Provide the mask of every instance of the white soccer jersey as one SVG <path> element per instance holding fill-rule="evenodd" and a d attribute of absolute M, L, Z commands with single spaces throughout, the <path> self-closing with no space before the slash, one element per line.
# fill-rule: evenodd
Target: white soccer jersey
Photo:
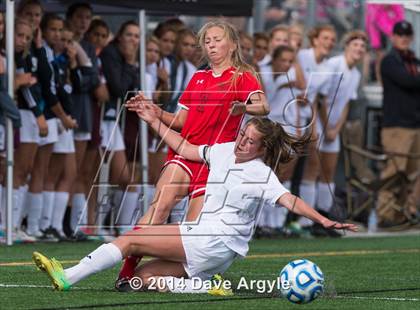
<path fill-rule="evenodd" d="M 345 59 L 344 55 L 339 55 L 329 59 L 326 63 L 326 66 L 331 73 L 329 78 L 322 86 L 319 92 L 327 97 L 326 103 L 328 107 L 327 111 L 329 111 L 328 126 L 335 126 L 339 120 L 341 115 L 349 100 L 353 100 L 357 99 L 357 92 L 361 77 L 360 73 L 356 67 L 349 68 Z"/>
<path fill-rule="evenodd" d="M 246 256 L 248 249 L 248 243 L 251 239 L 255 222 L 265 201 L 273 205 L 282 195 L 288 192 L 279 181 L 274 172 L 259 159 L 255 159 L 244 163 L 235 163 L 234 142 L 218 144 L 210 146 L 199 146 L 200 157 L 208 163 L 210 171 L 206 187 L 205 202 L 197 225 L 205 225 L 212 228 L 212 233 L 217 236 L 231 249 L 242 256 Z"/>
<path fill-rule="evenodd" d="M 305 80 L 307 85 L 306 94 L 306 98 L 312 103 L 321 86 L 323 85 L 330 74 L 328 70 L 325 66 L 327 60 L 325 59 L 319 63 L 316 62 L 313 48 L 308 49 L 302 49 L 298 51 L 297 58 L 298 62 L 302 68 Z"/>

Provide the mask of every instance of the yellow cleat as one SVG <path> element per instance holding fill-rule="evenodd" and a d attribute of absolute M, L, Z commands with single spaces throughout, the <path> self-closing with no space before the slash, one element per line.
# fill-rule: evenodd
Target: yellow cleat
<path fill-rule="evenodd" d="M 60 262 L 55 259 L 54 258 L 50 259 L 38 252 L 33 252 L 32 259 L 35 264 L 39 270 L 47 273 L 51 280 L 54 288 L 61 291 L 66 291 L 70 289 L 71 285 L 66 278 L 64 272 L 63 268 Z"/>
<path fill-rule="evenodd" d="M 224 280 L 221 274 L 216 274 L 212 277 L 211 281 L 213 282 L 213 286 L 212 287 L 208 292 L 209 295 L 218 296 L 232 296 L 234 295 L 232 289 L 226 289 L 223 284 L 224 282 Z"/>

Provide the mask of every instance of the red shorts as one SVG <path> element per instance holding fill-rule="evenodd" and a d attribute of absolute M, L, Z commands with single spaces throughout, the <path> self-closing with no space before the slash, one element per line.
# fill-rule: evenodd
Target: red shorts
<path fill-rule="evenodd" d="M 205 190 L 209 172 L 208 168 L 205 163 L 190 161 L 179 155 L 174 152 L 173 150 L 169 149 L 167 159 L 163 167 L 165 167 L 170 164 L 176 164 L 182 168 L 190 177 L 190 184 L 188 189 L 188 193 L 191 199 L 198 197 L 205 194 Z"/>

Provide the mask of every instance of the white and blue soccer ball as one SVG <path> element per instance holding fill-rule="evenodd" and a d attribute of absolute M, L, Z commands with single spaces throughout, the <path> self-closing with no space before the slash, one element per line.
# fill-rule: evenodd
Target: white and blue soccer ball
<path fill-rule="evenodd" d="M 280 275 L 282 285 L 281 286 L 281 294 L 291 302 L 293 303 L 302 304 L 311 302 L 323 293 L 324 285 L 324 276 L 320 268 L 314 263 L 306 259 L 299 259 L 290 262 L 281 270 Z"/>

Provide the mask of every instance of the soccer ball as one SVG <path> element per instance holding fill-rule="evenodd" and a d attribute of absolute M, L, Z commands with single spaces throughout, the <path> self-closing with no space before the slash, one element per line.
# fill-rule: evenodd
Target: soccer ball
<path fill-rule="evenodd" d="M 314 263 L 305 259 L 300 259 L 289 262 L 280 272 L 281 286 L 281 294 L 291 302 L 301 304 L 308 303 L 312 301 L 322 294 L 324 286 L 324 276 L 320 268 Z"/>

